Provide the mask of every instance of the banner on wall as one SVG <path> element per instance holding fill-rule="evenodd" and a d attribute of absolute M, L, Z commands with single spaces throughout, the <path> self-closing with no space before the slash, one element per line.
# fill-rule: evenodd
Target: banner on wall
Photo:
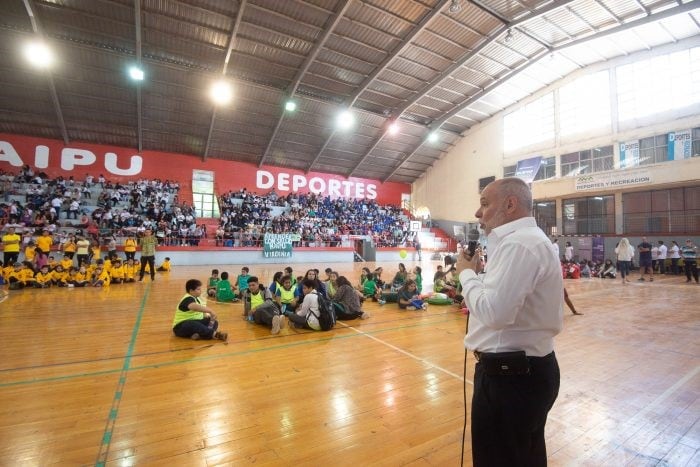
<path fill-rule="evenodd" d="M 645 169 L 643 170 L 632 170 L 585 175 L 576 177 L 575 182 L 575 191 L 598 190 L 615 189 L 632 185 L 647 184 L 652 182 L 651 172 Z"/>
<path fill-rule="evenodd" d="M 576 240 L 578 240 L 577 250 L 578 256 L 578 260 L 579 262 L 584 260 L 589 261 L 592 257 L 592 237 L 580 237 Z"/>
<path fill-rule="evenodd" d="M 592 261 L 599 263 L 604 263 L 605 257 L 604 238 L 598 236 L 592 238 Z"/>
<path fill-rule="evenodd" d="M 639 140 L 624 142 L 620 144 L 620 167 L 623 168 L 635 167 L 639 165 L 640 151 L 640 145 Z"/>
<path fill-rule="evenodd" d="M 334 198 L 344 198 L 374 200 L 380 204 L 400 205 L 403 195 L 412 191 L 410 185 L 405 183 L 387 182 L 315 172 L 305 172 L 295 169 L 267 166 L 210 158 L 205 161 L 196 156 L 155 151 L 143 151 L 139 153 L 131 148 L 75 142 L 65 145 L 63 141 L 0 133 L 0 170 L 16 174 L 23 165 L 29 165 L 37 173 L 45 172 L 49 177 L 72 176 L 79 181 L 89 174 L 96 177 L 102 173 L 108 181 L 121 182 L 138 178 L 172 180 L 189 185 L 193 180 L 193 170 L 209 172 L 214 175 L 217 188 L 220 192 L 237 191 L 243 188 L 259 193 L 266 193 L 274 189 L 280 196 L 292 193 L 313 193 Z"/>
<path fill-rule="evenodd" d="M 668 133 L 668 160 L 680 160 L 690 158 L 692 155 L 692 129 Z"/>
<path fill-rule="evenodd" d="M 542 156 L 537 156 L 535 157 L 518 161 L 515 176 L 522 179 L 527 183 L 532 183 L 537 174 L 541 164 Z"/>
<path fill-rule="evenodd" d="M 263 258 L 292 258 L 292 245 L 294 234 L 274 234 L 268 233 L 264 235 L 263 246 Z"/>

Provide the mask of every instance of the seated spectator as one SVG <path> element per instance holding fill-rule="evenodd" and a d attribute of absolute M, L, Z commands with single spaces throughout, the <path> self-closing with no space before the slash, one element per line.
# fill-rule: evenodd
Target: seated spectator
<path fill-rule="evenodd" d="M 582 277 L 586 278 L 590 278 L 591 276 L 591 271 L 590 262 L 588 262 L 584 260 L 585 261 L 581 261 L 580 266 L 580 272 Z"/>
<path fill-rule="evenodd" d="M 234 291 L 230 281 L 228 272 L 221 272 L 221 279 L 217 282 L 216 287 L 216 300 L 220 302 L 236 302 L 239 300 Z"/>
<path fill-rule="evenodd" d="M 362 311 L 360 297 L 357 290 L 353 288 L 348 279 L 344 276 L 339 276 L 336 281 L 336 288 L 333 300 L 334 304 L 338 304 L 342 307 L 336 307 L 336 318 L 339 320 L 366 319 L 370 317 L 370 313 Z"/>
<path fill-rule="evenodd" d="M 242 292 L 243 297 L 244 309 L 243 314 L 244 318 L 251 322 L 271 328 L 271 334 L 278 334 L 285 324 L 285 321 L 271 295 L 269 289 L 260 286 L 258 278 L 251 275 L 248 279 L 247 288 Z"/>
<path fill-rule="evenodd" d="M 398 290 L 398 305 L 400 309 L 405 309 L 413 311 L 416 310 L 427 310 L 427 304 L 420 298 L 415 281 L 413 280 L 409 280 Z"/>
<path fill-rule="evenodd" d="M 173 322 L 173 332 L 176 336 L 196 340 L 202 339 L 209 340 L 213 338 L 227 342 L 228 334 L 225 332 L 218 331 L 218 323 L 215 312 L 211 309 L 201 304 L 200 298 L 202 291 L 202 282 L 196 279 L 191 279 L 186 282 L 186 292 L 185 296 L 181 298 L 176 310 Z"/>
<path fill-rule="evenodd" d="M 607 278 L 612 278 L 612 279 L 616 278 L 616 274 L 617 274 L 615 266 L 612 261 L 613 260 L 607 259 L 601 270 L 600 277 L 604 279 Z"/>
<path fill-rule="evenodd" d="M 579 265 L 573 260 L 565 260 L 562 266 L 563 279 L 580 279 L 581 273 Z"/>
<path fill-rule="evenodd" d="M 285 315 L 290 321 L 295 328 L 304 328 L 320 332 L 321 328 L 319 320 L 320 316 L 318 298 L 318 294 L 314 287 L 315 287 L 319 281 L 307 278 L 302 281 L 301 285 L 303 290 L 303 300 L 301 304 L 295 312 L 289 311 L 285 311 Z"/>

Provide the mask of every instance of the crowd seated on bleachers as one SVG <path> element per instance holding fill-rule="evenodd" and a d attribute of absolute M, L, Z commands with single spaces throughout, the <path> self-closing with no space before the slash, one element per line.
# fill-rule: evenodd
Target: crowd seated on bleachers
<path fill-rule="evenodd" d="M 45 228 L 53 235 L 85 232 L 94 242 L 106 243 L 109 238 L 125 237 L 131 234 L 141 234 L 147 227 L 153 230 L 161 244 L 197 244 L 203 233 L 201 226 L 197 225 L 193 207 L 184 202 L 178 205 L 179 183 L 171 181 L 141 179 L 124 183 L 113 183 L 101 175 L 96 178 L 88 174 L 82 182 L 60 176 L 52 180 L 43 172 L 35 173 L 30 166 L 25 166 L 16 174 L 0 171 L 0 230 L 7 224 L 21 229 L 24 234 L 40 234 Z"/>
<path fill-rule="evenodd" d="M 45 228 L 53 235 L 67 235 L 83 232 L 94 241 L 105 245 L 110 238 L 123 240 L 132 233 L 138 235 L 148 228 L 152 229 L 161 246 L 197 246 L 207 235 L 205 224 L 198 224 L 193 207 L 185 202 L 178 203 L 179 184 L 171 181 L 141 179 L 124 183 L 111 182 L 102 175 L 96 178 L 89 174 L 84 180 L 60 177 L 51 178 L 42 172 L 36 173 L 30 166 L 25 166 L 16 174 L 0 171 L 0 230 L 7 224 L 14 225 L 26 233 L 39 235 Z M 296 247 L 340 246 L 347 235 L 371 236 L 378 247 L 396 247 L 407 241 L 408 219 L 397 206 L 382 206 L 371 200 L 337 198 L 313 194 L 291 193 L 282 197 L 273 190 L 265 195 L 254 194 L 242 189 L 226 193 L 220 197 L 221 218 L 214 240 L 215 246 L 260 247 L 265 233 L 290 233 L 299 235 Z"/>
<path fill-rule="evenodd" d="M 285 196 L 278 195 L 274 190 L 264 195 L 257 195 L 242 189 L 238 191 L 230 191 L 220 196 L 221 220 L 215 236 L 217 245 L 252 246 L 261 246 L 264 233 L 295 233 L 301 238 L 293 246 L 340 246 L 342 236 L 349 235 L 372 236 L 376 247 L 394 247 L 405 241 L 408 228 L 408 219 L 397 206 L 381 206 L 372 200 L 339 198 L 333 199 L 328 196 L 313 194 L 291 193 Z"/>

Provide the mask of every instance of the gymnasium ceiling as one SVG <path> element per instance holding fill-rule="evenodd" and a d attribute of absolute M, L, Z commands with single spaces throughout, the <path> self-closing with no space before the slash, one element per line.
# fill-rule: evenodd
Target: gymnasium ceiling
<path fill-rule="evenodd" d="M 187 154 L 204 159 L 214 158 L 390 181 L 411 183 L 449 151 L 469 128 L 566 75 L 588 65 L 700 34 L 700 0 L 561 0 L 547 1 L 511 0 L 0 0 L 0 132 L 96 143 Z M 59 58 L 50 73 L 33 70 L 22 57 L 21 46 L 35 35 L 43 36 Z M 207 96 L 209 85 L 223 76 L 233 84 L 234 98 L 230 106 L 214 108 Z M 353 110 L 357 125 L 349 132 L 333 131 L 334 116 L 344 107 Z M 128 66 L 140 63 L 146 79 L 137 85 L 127 75 Z M 294 113 L 284 111 L 284 102 L 291 96 L 299 105 Z M 387 128 L 396 119 L 401 125 L 398 135 L 390 135 Z M 427 136 L 435 131 L 439 141 L 429 143 Z"/>

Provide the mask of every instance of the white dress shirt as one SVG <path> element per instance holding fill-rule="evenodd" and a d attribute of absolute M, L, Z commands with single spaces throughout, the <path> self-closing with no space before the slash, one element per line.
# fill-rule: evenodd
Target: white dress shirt
<path fill-rule="evenodd" d="M 543 357 L 553 352 L 553 339 L 563 328 L 563 281 L 559 262 L 553 245 L 532 217 L 526 217 L 500 226 L 492 230 L 488 237 L 489 251 L 487 273 L 478 275 L 471 269 L 465 269 L 460 275 L 463 293 L 470 312 L 468 333 L 464 340 L 465 348 L 482 352 L 502 352 L 524 350 L 528 356 Z"/>
<path fill-rule="evenodd" d="M 663 260 L 667 259 L 667 249 L 666 245 L 663 244 L 658 247 L 658 258 L 659 260 Z"/>

